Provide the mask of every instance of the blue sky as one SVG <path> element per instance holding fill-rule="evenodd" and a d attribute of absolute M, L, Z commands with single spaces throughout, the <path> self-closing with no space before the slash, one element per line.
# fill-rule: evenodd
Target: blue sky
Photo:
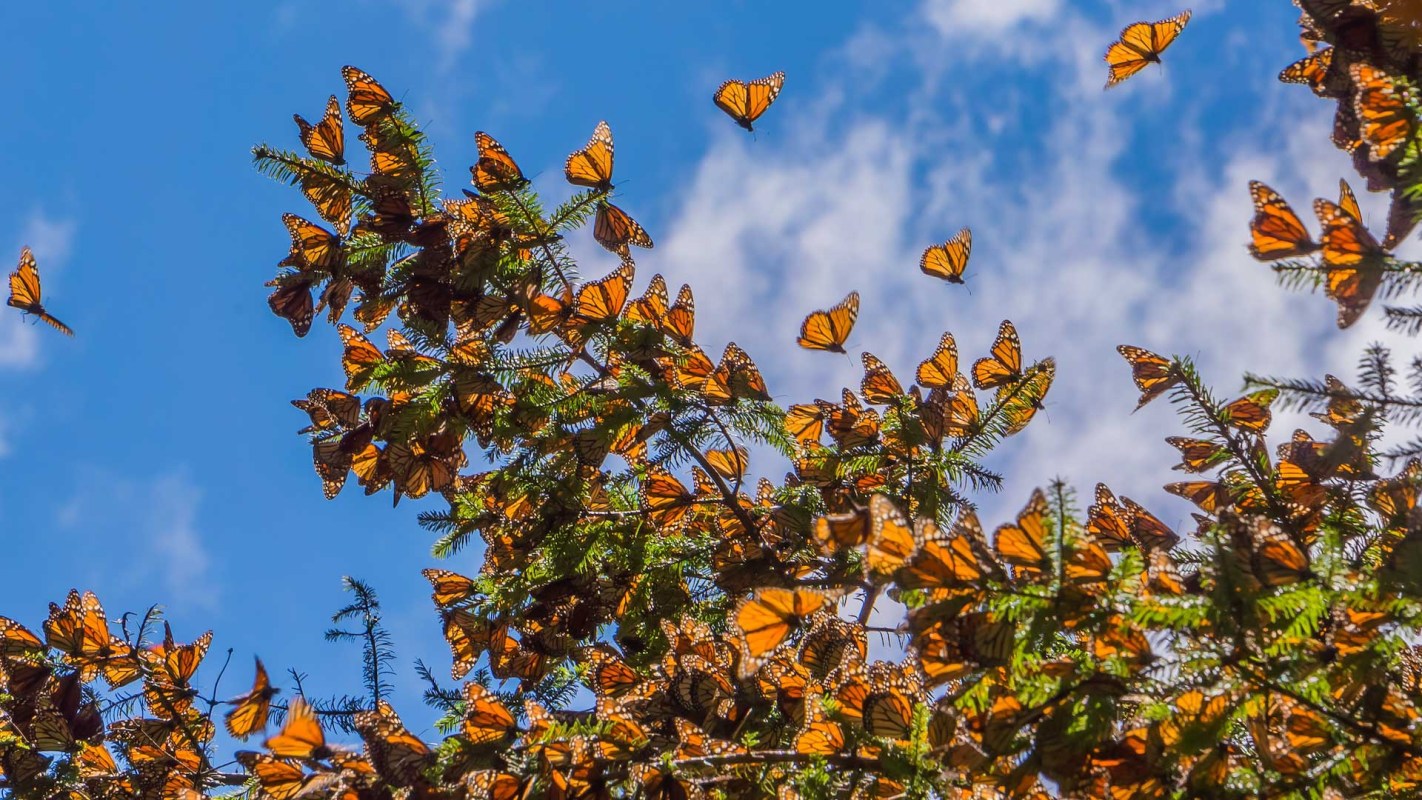
<path fill-rule="evenodd" d="M 1151 505 L 1167 521 L 1188 523 L 1188 507 L 1158 491 L 1175 463 L 1161 437 L 1179 432 L 1164 404 L 1131 416 L 1135 393 L 1113 347 L 1123 341 L 1195 356 L 1223 393 L 1237 389 L 1241 372 L 1348 375 L 1362 344 L 1384 336 L 1373 320 L 1340 335 L 1323 297 L 1285 294 L 1246 252 L 1249 178 L 1268 180 L 1301 210 L 1350 172 L 1326 139 L 1332 110 L 1302 88 L 1277 84 L 1274 73 L 1301 55 L 1290 2 L 1197 2 L 1192 23 L 1165 61 L 1108 93 L 1100 53 L 1124 23 L 1176 14 L 1173 1 L 988 0 L 806 4 L 514 3 L 505 1 L 158 3 L 133 6 L 57 1 L 0 7 L 0 76 L 10 121 L 0 130 L 0 255 L 34 247 L 51 310 L 77 331 L 73 341 L 0 313 L 0 613 L 36 625 L 71 586 L 95 590 L 113 615 L 162 603 L 181 639 L 216 628 L 215 654 L 233 647 L 236 665 L 218 694 L 243 692 L 254 651 L 272 668 L 309 671 L 313 693 L 357 691 L 356 653 L 320 640 L 349 573 L 381 591 L 399 648 L 444 672 L 448 659 L 419 569 L 436 564 L 414 516 L 438 500 L 400 504 L 350 491 L 324 502 L 290 400 L 319 385 L 341 385 L 338 337 L 324 324 L 300 341 L 266 308 L 263 284 L 288 248 L 281 212 L 306 213 L 302 198 L 251 169 L 252 144 L 297 145 L 292 112 L 316 119 L 348 62 L 373 74 L 426 123 L 453 192 L 465 183 L 475 129 L 498 136 L 546 192 L 562 197 L 561 160 L 604 118 L 616 134 L 619 202 L 648 227 L 658 247 L 639 259 L 639 291 L 654 270 L 697 289 L 698 327 L 710 352 L 733 337 L 757 358 L 781 404 L 832 396 L 858 380 L 858 360 L 793 348 L 799 318 L 859 288 L 864 308 L 850 348 L 874 350 L 904 377 L 949 329 L 967 358 L 985 352 L 1002 318 L 1016 321 L 1029 357 L 1056 356 L 1059 375 L 1044 418 L 995 457 L 1010 479 L 1004 496 L 978 498 L 994 523 L 1023 502 L 1033 486 L 1060 474 L 1087 491 L 1098 479 Z M 781 98 L 750 138 L 712 106 L 709 95 L 724 77 L 757 77 L 779 68 L 789 75 Z M 968 290 L 936 285 L 917 274 L 918 252 L 967 225 L 975 231 Z M 397 704 L 415 725 L 428 724 L 408 661 L 399 674 Z M 615 266 L 586 236 L 574 245 L 592 276 Z M 472 553 L 443 566 L 472 573 Z M 1383 198 L 1364 197 L 1365 210 L 1382 215 Z"/>

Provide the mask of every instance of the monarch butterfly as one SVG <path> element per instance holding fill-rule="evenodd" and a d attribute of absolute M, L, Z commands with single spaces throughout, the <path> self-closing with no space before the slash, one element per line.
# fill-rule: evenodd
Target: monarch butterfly
<path fill-rule="evenodd" d="M 366 385 L 373 376 L 374 371 L 385 363 L 385 355 L 364 336 L 350 327 L 343 324 L 337 327 L 344 345 L 342 364 L 348 378 L 347 390 L 352 392 L 357 391 Z"/>
<path fill-rule="evenodd" d="M 914 527 L 894 503 L 885 494 L 872 495 L 869 507 L 870 528 L 867 543 L 865 566 L 871 577 L 881 577 L 893 574 L 912 556 L 917 547 Z"/>
<path fill-rule="evenodd" d="M 1003 431 L 1004 435 L 1013 435 L 1023 430 L 1043 405 L 1044 400 L 1051 387 L 1055 374 L 1055 362 L 1050 356 L 1028 370 L 1021 381 L 1011 386 L 999 389 L 999 397 L 1005 392 L 1009 393 L 1007 398 L 1000 407 L 1004 422 Z"/>
<path fill-rule="evenodd" d="M 1179 496 L 1190 501 L 1207 513 L 1212 513 L 1231 504 L 1233 500 L 1229 491 L 1223 484 L 1211 481 L 1197 481 L 1193 482 L 1180 482 L 1168 484 L 1163 487 L 1166 492 Z"/>
<path fill-rule="evenodd" d="M 1262 434 L 1268 427 L 1272 419 L 1269 406 L 1278 394 L 1278 389 L 1268 389 L 1255 392 L 1230 402 L 1222 409 L 1228 424 L 1239 429 Z"/>
<path fill-rule="evenodd" d="M 605 201 L 599 203 L 593 230 L 595 240 L 605 248 L 612 252 L 626 255 L 628 244 L 649 249 L 653 247 L 653 241 L 644 228 L 620 208 Z"/>
<path fill-rule="evenodd" d="M 693 295 L 689 285 L 683 284 L 679 291 L 675 302 L 667 311 L 663 328 L 664 332 L 680 345 L 685 346 L 691 345 L 695 323 L 695 308 Z"/>
<path fill-rule="evenodd" d="M 599 646 L 586 651 L 590 668 L 588 674 L 590 687 L 598 698 L 619 698 L 635 690 L 642 682 L 640 675 L 623 660 L 605 647 Z"/>
<path fill-rule="evenodd" d="M 1250 251 L 1255 258 L 1264 261 L 1306 255 L 1319 249 L 1319 245 L 1314 242 L 1301 220 L 1285 200 L 1271 188 L 1259 181 L 1250 181 L 1250 190 L 1255 212 L 1250 224 L 1251 238 Z"/>
<path fill-rule="evenodd" d="M 359 125 L 370 125 L 391 113 L 397 105 L 387 90 L 372 77 L 358 68 L 347 65 L 341 69 L 348 91 L 347 109 L 352 120 Z"/>
<path fill-rule="evenodd" d="M 445 433 L 432 435 L 421 441 L 414 441 L 409 443 L 393 442 L 386 445 L 385 452 L 393 477 L 397 492 L 417 499 L 432 491 L 441 492 L 453 485 L 459 467 L 463 465 L 465 457 L 458 437 L 453 434 Z"/>
<path fill-rule="evenodd" d="M 442 607 L 452 604 L 471 596 L 474 592 L 474 581 L 468 577 L 446 570 L 429 568 L 422 570 L 422 574 L 432 585 L 434 590 L 432 597 L 435 604 Z"/>
<path fill-rule="evenodd" d="M 322 760 L 334 755 L 334 750 L 327 746 L 324 735 L 314 710 L 303 697 L 298 696 L 292 700 L 288 707 L 285 723 L 278 734 L 267 739 L 263 746 L 278 758 Z"/>
<path fill-rule="evenodd" d="M 371 174 L 370 183 L 376 183 L 399 190 L 410 188 L 420 172 L 417 146 L 406 134 L 393 125 L 373 125 L 359 136 L 370 152 Z"/>
<path fill-rule="evenodd" d="M 587 283 L 579 290 L 574 307 L 574 320 L 579 323 L 595 323 L 614 321 L 621 313 L 628 297 L 634 274 L 634 264 L 629 260 L 624 260 L 619 268 L 600 280 Z"/>
<path fill-rule="evenodd" d="M 1022 376 L 1022 368 L 1020 340 L 1014 326 L 1010 321 L 1004 320 L 1001 324 L 989 357 L 981 358 L 973 364 L 972 375 L 974 384 L 979 390 L 1004 386 L 1020 380 Z"/>
<path fill-rule="evenodd" d="M 1330 47 L 1312 54 L 1284 68 L 1277 77 L 1282 82 L 1308 85 L 1317 96 L 1324 97 L 1333 95 L 1328 86 L 1329 72 L 1333 61 L 1334 49 Z"/>
<path fill-rule="evenodd" d="M 565 176 L 569 183 L 590 188 L 599 193 L 607 193 L 613 189 L 612 179 L 614 158 L 614 146 L 610 128 L 605 121 L 599 122 L 585 147 L 571 154 L 565 163 Z"/>
<path fill-rule="evenodd" d="M 1051 573 L 1051 565 L 1047 550 L 1048 544 L 1047 528 L 1049 508 L 1043 491 L 1036 489 L 1027 504 L 1018 515 L 1016 522 L 1000 526 L 995 535 L 995 549 L 999 558 L 1013 566 L 1013 577 L 1020 579 L 1037 580 L 1045 577 Z"/>
<path fill-rule="evenodd" d="M 804 698 L 804 722 L 795 739 L 795 751 L 802 754 L 827 756 L 839 754 L 844 748 L 846 743 L 844 731 L 839 724 L 830 719 L 824 708 L 821 696 L 815 693 Z"/>
<path fill-rule="evenodd" d="M 841 353 L 845 352 L 843 345 L 853 328 L 859 311 L 859 295 L 857 291 L 852 291 L 839 303 L 826 311 L 818 310 L 811 313 L 802 321 L 797 344 L 803 348 Z"/>
<path fill-rule="evenodd" d="M 1397 247 L 1413 230 L 1422 218 L 1422 202 L 1409 196 L 1405 191 L 1394 190 L 1389 210 L 1387 228 L 1382 244 L 1383 249 L 1391 250 Z"/>
<path fill-rule="evenodd" d="M 688 513 L 695 498 L 677 478 L 661 467 L 649 466 L 646 479 L 642 481 L 639 493 L 642 505 L 647 510 L 648 518 L 660 528 L 669 528 L 680 524 Z"/>
<path fill-rule="evenodd" d="M 1001 579 L 1003 575 L 1000 566 L 986 545 L 982 528 L 976 513 L 965 509 L 954 523 L 948 534 L 943 534 L 931 518 L 924 517 L 915 521 L 915 537 L 920 547 L 898 573 L 897 579 L 904 588 L 927 590 L 930 602 L 939 602 L 959 596 L 976 596 L 984 587 L 985 578 Z"/>
<path fill-rule="evenodd" d="M 29 314 L 33 315 L 66 335 L 73 336 L 73 330 L 48 313 L 41 302 L 41 287 L 36 262 L 29 247 L 25 246 L 22 250 L 17 268 L 9 277 L 10 293 L 7 304 Z"/>
<path fill-rule="evenodd" d="M 297 114 L 293 115 L 302 143 L 312 156 L 336 165 L 344 164 L 344 134 L 340 103 L 333 94 L 329 99 L 324 117 L 317 125 L 313 125 Z"/>
<path fill-rule="evenodd" d="M 1133 380 L 1142 393 L 1136 408 L 1138 410 L 1182 380 L 1182 376 L 1171 362 L 1156 354 L 1138 347 L 1127 345 L 1121 345 L 1116 349 L 1127 360 L 1131 367 Z"/>
<path fill-rule="evenodd" d="M 160 709 L 163 714 L 182 713 L 190 708 L 192 699 L 196 694 L 190 683 L 207 652 L 212 640 L 212 631 L 207 632 L 189 644 L 179 645 L 174 642 L 169 624 L 164 622 L 165 636 L 163 643 L 141 652 L 140 656 L 150 669 L 145 686 L 145 696 L 151 708 Z"/>
<path fill-rule="evenodd" d="M 5 617 L 0 617 L 0 658 L 11 658 L 27 656 L 44 647 L 44 643 L 33 633 L 18 622 Z"/>
<path fill-rule="evenodd" d="M 241 751 L 235 754 L 237 761 L 257 780 L 263 794 L 275 800 L 291 800 L 299 796 L 314 795 L 322 793 L 338 780 L 337 773 L 324 772 L 309 774 L 298 764 L 268 755 L 249 751 Z"/>
<path fill-rule="evenodd" d="M 64 661 L 77 667 L 82 681 L 89 682 L 101 673 L 113 689 L 140 678 L 140 669 L 131 646 L 124 640 L 112 635 L 104 610 L 97 597 L 91 592 L 85 592 L 82 596 L 75 590 L 71 590 L 63 607 L 50 603 L 50 614 L 44 624 L 47 645 L 63 654 Z"/>
<path fill-rule="evenodd" d="M 1326 271 L 1325 295 L 1336 301 L 1339 307 L 1337 323 L 1340 328 L 1347 328 L 1359 319 L 1366 310 L 1382 279 L 1382 261 L 1387 255 L 1371 234 L 1360 222 L 1341 207 L 1323 199 L 1315 199 L 1314 210 L 1323 226 L 1322 245 L 1323 266 Z"/>
<path fill-rule="evenodd" d="M 1363 220 L 1362 210 L 1355 194 L 1345 179 L 1339 178 L 1340 191 L 1338 204 L 1345 214 L 1361 224 Z"/>
<path fill-rule="evenodd" d="M 1308 552 L 1295 543 L 1284 530 L 1265 517 L 1242 517 L 1230 515 L 1224 519 L 1226 530 L 1236 548 L 1236 553 L 1248 562 L 1242 565 L 1264 586 L 1272 587 L 1296 583 L 1312 577 Z"/>
<path fill-rule="evenodd" d="M 943 279 L 951 283 L 960 284 L 964 283 L 962 275 L 968 263 L 971 252 L 972 238 L 970 228 L 964 227 L 954 236 L 942 244 L 929 247 L 923 252 L 920 262 L 920 269 L 925 274 Z"/>
<path fill-rule="evenodd" d="M 913 736 L 914 703 L 901 688 L 891 686 L 885 691 L 872 691 L 864 700 L 862 714 L 862 723 L 866 731 L 872 736 L 878 736 L 896 740 L 907 740 Z"/>
<path fill-rule="evenodd" d="M 1412 132 L 1413 120 L 1406 91 L 1389 74 L 1366 63 L 1355 63 L 1349 68 L 1355 89 L 1353 108 L 1360 123 L 1360 137 L 1370 146 L 1369 157 L 1372 162 L 1386 160 L 1408 142 Z"/>
<path fill-rule="evenodd" d="M 726 479 L 738 481 L 744 477 L 748 462 L 749 453 L 744 447 L 736 446 L 730 449 L 722 450 L 709 450 L 705 453 L 707 461 L 716 472 Z"/>
<path fill-rule="evenodd" d="M 958 373 L 958 355 L 955 341 L 951 333 L 944 332 L 939 344 L 932 356 L 920 363 L 916 373 L 917 384 L 930 389 L 947 389 L 951 388 Z"/>
<path fill-rule="evenodd" d="M 721 361 L 706 381 L 703 390 L 707 400 L 713 404 L 726 404 L 741 399 L 768 401 L 771 397 L 762 375 L 755 364 L 744 350 L 731 341 L 724 349 Z"/>
<path fill-rule="evenodd" d="M 878 405 L 886 405 L 894 402 L 904 394 L 904 389 L 885 363 L 871 353 L 865 352 L 860 356 L 865 372 L 861 384 L 861 392 L 867 402 Z"/>
<path fill-rule="evenodd" d="M 675 717 L 674 721 L 679 744 L 675 754 L 676 760 L 709 756 L 724 756 L 745 753 L 747 748 L 733 742 L 708 736 L 703 729 L 680 717 Z"/>
<path fill-rule="evenodd" d="M 742 678 L 755 672 L 768 656 L 778 648 L 811 617 L 832 605 L 837 599 L 837 595 L 811 588 L 798 588 L 792 589 L 768 587 L 759 589 L 740 602 L 730 616 L 739 632 L 737 638 L 741 653 L 740 672 Z"/>
<path fill-rule="evenodd" d="M 869 516 L 862 508 L 847 513 L 826 515 L 817 518 L 812 532 L 821 551 L 828 555 L 840 550 L 857 547 L 865 543 L 869 536 Z"/>
<path fill-rule="evenodd" d="M 713 97 L 714 104 L 733 118 L 739 126 L 748 131 L 753 131 L 753 124 L 769 107 L 775 100 L 783 86 L 785 76 L 783 72 L 778 71 L 768 76 L 747 82 L 732 79 L 726 81 L 718 88 Z"/>
<path fill-rule="evenodd" d="M 239 739 L 245 739 L 257 730 L 265 728 L 270 710 L 271 700 L 280 690 L 271 686 L 268 674 L 259 658 L 255 662 L 255 676 L 251 690 L 247 694 L 228 702 L 236 707 L 225 716 L 225 726 L 229 733 Z"/>
<path fill-rule="evenodd" d="M 522 187 L 527 181 L 518 165 L 500 143 L 487 133 L 478 130 L 475 135 L 478 157 L 476 164 L 470 168 L 473 183 L 480 192 L 494 192 L 514 190 Z"/>
<path fill-rule="evenodd" d="M 434 758 L 430 748 L 405 727 L 388 702 L 380 699 L 375 710 L 357 712 L 353 718 L 353 725 L 365 743 L 368 757 L 377 774 L 386 782 L 396 787 L 411 787 L 423 780 L 422 769 Z"/>
<path fill-rule="evenodd" d="M 1111 88 L 1135 74 L 1151 63 L 1160 63 L 1160 56 L 1183 30 L 1190 19 L 1192 13 L 1187 10 L 1173 17 L 1153 23 L 1139 22 L 1128 25 L 1122 30 L 1118 39 L 1109 46 L 1104 57 L 1110 69 L 1106 88 Z"/>

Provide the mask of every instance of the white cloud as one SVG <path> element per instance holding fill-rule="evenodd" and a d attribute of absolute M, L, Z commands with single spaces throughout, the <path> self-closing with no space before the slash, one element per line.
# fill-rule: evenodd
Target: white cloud
<path fill-rule="evenodd" d="M 201 492 L 183 472 L 159 476 L 147 486 L 147 518 L 143 524 L 151 547 L 155 566 L 174 602 L 206 609 L 215 608 L 218 598 L 218 591 L 209 574 L 211 559 L 202 541 L 196 522 Z"/>
<path fill-rule="evenodd" d="M 146 478 L 118 475 L 104 469 L 88 468 L 76 491 L 56 512 L 56 529 L 72 539 L 76 550 L 81 556 L 80 569 L 103 572 L 111 580 L 113 564 L 130 565 L 121 573 L 132 587 L 161 584 L 165 593 L 164 604 L 207 610 L 217 607 L 221 586 L 211 573 L 212 560 L 197 524 L 202 492 L 183 469 L 174 469 Z"/>
<path fill-rule="evenodd" d="M 472 42 L 475 22 L 480 13 L 492 4 L 493 0 L 409 0 L 398 4 L 406 9 L 416 23 L 430 30 L 436 41 L 439 59 L 438 67 L 441 72 L 446 72 L 453 68 L 458 59 L 467 51 Z"/>
<path fill-rule="evenodd" d="M 859 360 L 797 350 L 792 343 L 800 317 L 857 289 L 862 293 L 862 317 L 848 345 L 883 357 L 905 383 L 945 329 L 953 332 L 967 361 L 986 352 L 1002 318 L 1015 321 L 1029 358 L 1055 356 L 1058 376 L 1041 419 L 1001 448 L 990 464 L 1008 476 L 1005 495 L 976 497 L 992 522 L 1018 510 L 1032 488 L 1061 475 L 1086 494 L 1100 480 L 1156 508 L 1169 523 L 1188 523 L 1190 506 L 1161 492 L 1177 455 L 1162 439 L 1184 431 L 1165 400 L 1132 415 L 1137 394 L 1115 346 L 1124 342 L 1193 357 L 1222 397 L 1238 390 L 1243 372 L 1278 375 L 1348 374 L 1373 328 L 1338 334 L 1328 300 L 1285 291 L 1246 251 L 1250 178 L 1270 180 L 1306 213 L 1313 194 L 1336 193 L 1336 177 L 1352 172 L 1328 142 L 1323 109 L 1285 99 L 1258 116 L 1257 130 L 1236 132 L 1237 148 L 1205 152 L 1217 143 L 1180 136 L 1176 156 L 1161 166 L 1173 186 L 1132 176 L 1142 161 L 1125 131 L 1167 101 L 1180 120 L 1192 120 L 1209 98 L 1171 95 L 1171 85 L 1185 76 L 1161 73 L 1149 92 L 1103 94 L 1099 47 L 1111 35 L 1064 11 L 1019 46 L 1036 54 L 1012 66 L 966 47 L 950 62 L 924 40 L 903 56 L 922 70 L 923 88 L 907 110 L 865 115 L 843 110 L 779 122 L 786 134 L 775 143 L 722 136 L 707 154 L 648 265 L 699 288 L 697 321 L 708 346 L 733 337 L 756 357 L 781 405 L 838 396 L 839 387 L 859 384 Z M 965 225 L 973 227 L 975 250 L 968 272 L 969 290 L 933 283 L 915 269 L 921 249 Z M 1057 14 L 1056 4 L 938 2 L 923 9 L 960 25 L 1021 25 Z M 1005 80 L 1002 69 L 1050 71 L 1047 98 L 1025 94 L 1035 81 Z M 861 31 L 843 53 L 851 66 L 882 37 Z M 984 119 L 974 104 L 990 86 L 998 119 Z M 1162 213 L 1174 216 L 1179 230 L 1164 238 L 1153 233 Z M 995 145 L 1000 131 L 1017 137 L 1012 148 Z M 1296 419 L 1286 419 L 1275 428 L 1286 438 Z"/>
<path fill-rule="evenodd" d="M 1059 15 L 1061 6 L 1060 0 L 925 0 L 922 9 L 923 16 L 942 36 L 977 35 L 1001 35 L 1020 25 L 1045 21 Z"/>

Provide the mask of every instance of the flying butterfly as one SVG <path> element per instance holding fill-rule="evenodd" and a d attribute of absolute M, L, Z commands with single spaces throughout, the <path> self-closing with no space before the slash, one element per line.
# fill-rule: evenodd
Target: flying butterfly
<path fill-rule="evenodd" d="M 344 134 L 340 103 L 334 94 L 329 99 L 324 117 L 314 126 L 298 114 L 293 115 L 302 143 L 311 155 L 335 165 L 344 164 Z"/>
<path fill-rule="evenodd" d="M 1160 56 L 1173 42 L 1190 20 L 1191 12 L 1187 10 L 1175 16 L 1155 23 L 1138 22 L 1128 25 L 1121 32 L 1119 38 L 1108 47 L 1104 57 L 1109 67 L 1108 81 L 1105 88 L 1111 88 L 1137 73 L 1151 63 L 1160 63 Z"/>
<path fill-rule="evenodd" d="M 1324 199 L 1315 199 L 1314 209 L 1323 227 L 1322 242 L 1322 259 L 1326 274 L 1325 294 L 1338 303 L 1338 328 L 1347 328 L 1359 319 L 1366 310 L 1381 282 L 1383 274 L 1382 263 L 1386 253 L 1360 221 L 1341 207 Z"/>
<path fill-rule="evenodd" d="M 229 733 L 239 739 L 245 739 L 258 730 L 265 728 L 270 710 L 271 699 L 280 691 L 271 686 L 268 674 L 259 658 L 255 660 L 256 672 L 251 690 L 246 694 L 229 702 L 236 707 L 226 715 L 225 724 Z"/>
<path fill-rule="evenodd" d="M 1250 252 L 1256 259 L 1266 261 L 1307 255 L 1317 250 L 1320 246 L 1313 241 L 1302 221 L 1285 200 L 1271 188 L 1259 181 L 1250 181 L 1250 191 L 1255 213 L 1250 225 L 1251 239 Z"/>
<path fill-rule="evenodd" d="M 797 342 L 802 348 L 840 353 L 846 352 L 843 345 L 852 330 L 859 312 L 859 295 L 857 291 L 852 291 L 838 304 L 827 310 L 818 310 L 811 313 L 803 320 Z"/>
<path fill-rule="evenodd" d="M 1021 345 L 1015 327 L 1010 321 L 1004 320 L 1000 326 L 998 334 L 989 356 L 975 362 L 972 369 L 972 376 L 975 387 L 985 389 L 1004 386 L 1019 380 L 1022 376 Z"/>
<path fill-rule="evenodd" d="M 17 268 L 9 277 L 10 293 L 7 304 L 39 319 L 64 334 L 73 336 L 72 329 L 48 313 L 41 301 L 42 297 L 40 281 L 36 263 L 30 248 L 26 246 L 22 250 Z"/>
<path fill-rule="evenodd" d="M 964 283 L 962 276 L 970 257 L 972 245 L 972 236 L 969 228 L 964 227 L 954 236 L 942 244 L 929 247 L 923 252 L 920 262 L 920 268 L 923 273 L 957 284 Z"/>
<path fill-rule="evenodd" d="M 783 86 L 785 76 L 783 72 L 777 71 L 771 75 L 748 82 L 733 79 L 725 81 L 717 90 L 713 98 L 714 104 L 732 117 L 738 125 L 748 131 L 753 131 L 753 124 L 773 103 Z"/>
<path fill-rule="evenodd" d="M 369 125 L 379 120 L 393 111 L 397 104 L 387 90 L 372 77 L 358 68 L 349 65 L 342 68 L 342 72 L 348 91 L 347 109 L 352 120 L 359 125 Z"/>
<path fill-rule="evenodd" d="M 591 188 L 600 193 L 606 193 L 613 189 L 612 179 L 614 159 L 614 146 L 610 127 L 603 121 L 598 123 L 591 137 L 585 147 L 571 154 L 565 163 L 565 176 L 569 183 Z"/>
<path fill-rule="evenodd" d="M 334 752 L 326 743 L 325 737 L 314 710 L 303 697 L 298 696 L 292 700 L 288 708 L 286 720 L 280 732 L 265 741 L 264 746 L 274 756 L 281 758 L 321 760 L 330 757 Z"/>
<path fill-rule="evenodd" d="M 628 245 L 651 249 L 653 245 L 653 240 L 643 227 L 620 208 L 603 200 L 598 205 L 593 231 L 595 240 L 605 248 L 612 252 L 626 255 Z"/>

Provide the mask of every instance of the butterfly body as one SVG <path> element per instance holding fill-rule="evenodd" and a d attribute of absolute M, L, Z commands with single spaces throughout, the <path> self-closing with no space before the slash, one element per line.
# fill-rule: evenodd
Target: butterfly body
<path fill-rule="evenodd" d="M 6 305 L 16 308 L 43 321 L 66 335 L 73 336 L 73 330 L 47 312 L 41 301 L 41 287 L 35 259 L 28 247 L 23 247 L 19 264 L 9 277 L 11 293 Z"/>

